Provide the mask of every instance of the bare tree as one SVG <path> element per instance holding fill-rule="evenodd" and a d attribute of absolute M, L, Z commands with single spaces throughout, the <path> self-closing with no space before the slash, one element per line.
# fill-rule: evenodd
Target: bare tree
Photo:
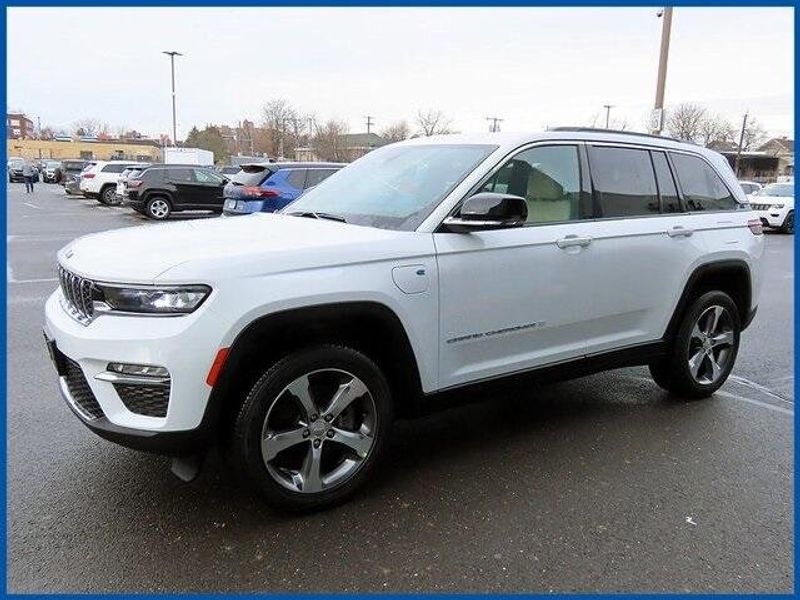
<path fill-rule="evenodd" d="M 410 127 L 406 120 L 401 120 L 396 122 L 395 122 L 385 128 L 380 132 L 380 136 L 389 143 L 401 141 L 409 138 L 411 134 Z"/>
<path fill-rule="evenodd" d="M 450 127 L 451 121 L 446 117 L 442 111 L 431 109 L 418 111 L 416 122 L 420 129 L 420 133 L 424 136 L 430 136 L 451 133 L 452 131 Z"/>
<path fill-rule="evenodd" d="M 749 118 L 744 133 L 742 141 L 742 151 L 748 151 L 753 150 L 759 147 L 766 139 L 766 132 L 760 124 L 755 118 Z M 737 134 L 736 142 L 738 145 L 738 136 L 741 132 L 741 128 Z"/>
<path fill-rule="evenodd" d="M 81 136 L 96 137 L 102 135 L 107 135 L 110 129 L 108 124 L 97 119 L 91 118 L 86 118 L 84 119 L 78 120 L 73 123 L 73 132 L 77 135 Z"/>
<path fill-rule="evenodd" d="M 297 139 L 294 134 L 297 127 L 298 115 L 296 110 L 284 99 L 273 99 L 266 103 L 262 111 L 263 127 L 269 131 L 271 139 L 272 153 L 282 156 L 288 156 L 293 155 Z"/>
<path fill-rule="evenodd" d="M 694 142 L 699 139 L 703 125 L 708 116 L 705 108 L 697 104 L 689 103 L 682 103 L 669 110 L 666 123 L 668 132 L 671 136 L 682 140 Z"/>
<path fill-rule="evenodd" d="M 734 136 L 734 129 L 728 120 L 718 115 L 707 115 L 701 122 L 699 126 L 696 141 L 706 147 L 715 143 L 731 141 Z"/>
<path fill-rule="evenodd" d="M 349 162 L 353 158 L 348 148 L 346 148 L 341 137 L 348 133 L 349 129 L 345 122 L 336 120 L 330 120 L 321 126 L 318 126 L 313 141 L 314 151 L 321 160 L 337 162 Z"/>

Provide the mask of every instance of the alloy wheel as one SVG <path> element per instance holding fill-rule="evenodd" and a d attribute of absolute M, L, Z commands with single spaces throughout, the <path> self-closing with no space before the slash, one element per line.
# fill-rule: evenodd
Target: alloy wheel
<path fill-rule="evenodd" d="M 689 340 L 688 365 L 692 377 L 700 384 L 709 385 L 717 382 L 727 368 L 733 356 L 734 345 L 736 339 L 733 327 L 733 320 L 728 310 L 718 305 L 713 305 L 703 311 L 693 327 Z"/>
<path fill-rule="evenodd" d="M 154 218 L 159 219 L 163 219 L 168 215 L 169 211 L 169 207 L 165 200 L 157 199 L 151 202 L 150 207 L 150 213 Z"/>
<path fill-rule="evenodd" d="M 294 380 L 275 397 L 267 412 L 261 432 L 261 455 L 269 475 L 277 482 L 290 491 L 305 494 L 323 492 L 338 486 L 351 478 L 367 460 L 373 448 L 378 424 L 375 402 L 371 393 L 363 381 L 351 373 L 338 369 L 323 369 L 310 372 Z"/>

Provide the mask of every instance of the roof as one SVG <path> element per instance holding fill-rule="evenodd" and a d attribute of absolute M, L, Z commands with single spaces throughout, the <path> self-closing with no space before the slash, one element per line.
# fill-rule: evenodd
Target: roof
<path fill-rule="evenodd" d="M 777 138 L 772 138 L 760 146 L 758 150 L 762 150 L 769 146 L 773 144 L 777 144 L 786 149 L 786 151 L 793 154 L 794 152 L 794 140 L 790 139 L 786 137 L 775 137 Z"/>
<path fill-rule="evenodd" d="M 270 167 L 275 167 L 276 169 L 289 168 L 309 168 L 332 167 L 343 167 L 347 165 L 345 163 L 325 162 L 254 162 L 252 163 L 246 163 L 236 166 L 243 167 L 261 166 Z"/>
<path fill-rule="evenodd" d="M 372 132 L 368 133 L 361 133 L 343 134 L 338 137 L 347 147 L 379 147 L 387 144 L 388 142 L 378 135 Z"/>

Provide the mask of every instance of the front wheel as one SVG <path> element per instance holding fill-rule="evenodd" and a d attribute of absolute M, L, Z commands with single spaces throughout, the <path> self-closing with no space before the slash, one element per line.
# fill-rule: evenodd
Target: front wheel
<path fill-rule="evenodd" d="M 727 294 L 719 291 L 711 291 L 695 300 L 683 317 L 668 357 L 650 365 L 650 371 L 656 384 L 668 391 L 682 397 L 694 399 L 708 397 L 722 386 L 733 368 L 739 347 L 741 323 L 737 306 Z"/>
<path fill-rule="evenodd" d="M 781 232 L 787 234 L 794 234 L 794 211 L 790 211 L 787 216 L 781 228 Z"/>
<path fill-rule="evenodd" d="M 281 360 L 265 371 L 250 391 L 235 420 L 230 446 L 230 456 L 270 504 L 281 509 L 299 511 L 317 510 L 340 502 L 352 494 L 370 478 L 385 450 L 392 421 L 391 395 L 386 379 L 374 362 L 360 352 L 343 346 L 324 345 L 300 351 Z"/>
<path fill-rule="evenodd" d="M 149 217 L 158 220 L 164 220 L 168 218 L 171 213 L 171 207 L 169 201 L 161 197 L 154 197 L 149 200 L 146 205 L 145 214 Z"/>

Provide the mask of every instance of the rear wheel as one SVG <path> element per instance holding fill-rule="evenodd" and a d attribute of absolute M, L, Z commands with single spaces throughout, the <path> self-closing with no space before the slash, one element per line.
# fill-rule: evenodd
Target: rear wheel
<path fill-rule="evenodd" d="M 659 386 L 676 395 L 688 398 L 702 398 L 710 396 L 724 384 L 732 369 L 738 352 L 741 324 L 738 310 L 732 299 L 725 292 L 711 291 L 698 298 L 684 315 L 668 357 L 650 365 L 650 371 L 654 380 Z"/>
<path fill-rule="evenodd" d="M 787 234 L 794 234 L 794 211 L 790 211 L 787 216 L 781 228 L 781 232 Z"/>
<path fill-rule="evenodd" d="M 169 202 L 165 197 L 157 196 L 149 199 L 146 205 L 145 214 L 149 217 L 158 220 L 164 220 L 168 218 L 171 213 L 171 206 Z"/>
<path fill-rule="evenodd" d="M 271 505 L 288 510 L 317 510 L 340 502 L 352 494 L 369 479 L 385 450 L 392 421 L 391 399 L 388 385 L 381 371 L 368 357 L 353 349 L 340 346 L 324 345 L 303 350 L 281 360 L 265 371 L 250 391 L 235 420 L 230 446 L 230 456 Z"/>
<path fill-rule="evenodd" d="M 101 192 L 99 198 L 100 202 L 106 205 L 111 206 L 119 204 L 116 194 L 116 190 L 115 186 L 106 186 Z"/>

